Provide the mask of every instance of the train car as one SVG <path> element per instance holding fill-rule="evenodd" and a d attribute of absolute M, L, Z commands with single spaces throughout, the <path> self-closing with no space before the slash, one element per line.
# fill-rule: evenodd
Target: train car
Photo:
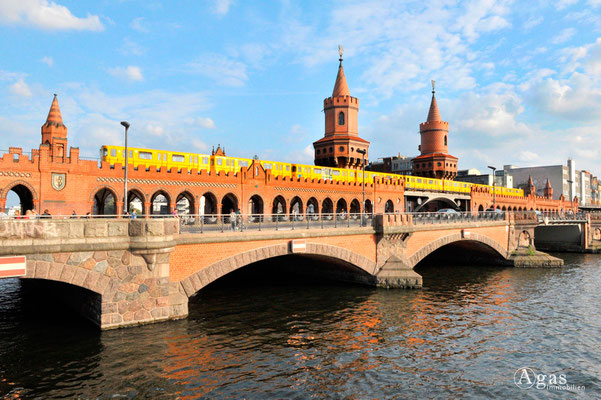
<path fill-rule="evenodd" d="M 473 187 L 487 188 L 500 196 L 524 197 L 524 191 L 520 189 L 483 185 L 456 181 L 414 176 L 407 176 L 378 172 L 326 167 L 310 165 L 262 160 L 258 162 L 275 177 L 302 178 L 316 180 L 352 183 L 360 183 L 373 184 L 376 180 L 382 183 L 390 183 L 403 179 L 408 190 L 470 194 Z M 220 173 L 237 173 L 243 168 L 248 168 L 253 161 L 253 159 L 192 153 L 166 151 L 140 148 L 128 148 L 128 163 L 136 168 L 141 166 L 145 168 L 175 168 L 179 170 L 183 168 L 212 171 Z M 123 164 L 125 155 L 123 146 L 101 146 L 101 159 L 113 165 L 119 163 Z"/>

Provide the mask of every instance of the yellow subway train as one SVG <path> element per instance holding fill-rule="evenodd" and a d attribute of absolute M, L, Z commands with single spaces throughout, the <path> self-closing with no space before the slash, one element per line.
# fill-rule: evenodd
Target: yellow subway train
<path fill-rule="evenodd" d="M 214 155 L 135 148 L 128 147 L 128 164 L 136 168 L 161 168 L 181 170 L 183 168 L 217 172 L 218 173 L 237 173 L 240 169 L 249 167 L 253 161 L 252 159 Z M 499 196 L 524 197 L 524 190 L 497 186 L 490 186 L 458 181 L 412 176 L 407 176 L 379 172 L 365 171 L 365 182 L 370 184 L 377 180 L 383 183 L 404 179 L 406 189 L 416 191 L 432 191 L 469 194 L 474 186 L 493 189 L 494 193 Z M 359 183 L 363 182 L 363 172 L 359 170 L 326 167 L 293 163 L 260 160 L 258 161 L 265 170 L 271 170 L 271 176 L 302 179 L 331 180 L 336 182 Z M 125 156 L 125 148 L 121 146 L 110 146 L 106 145 L 101 147 L 101 160 L 112 164 L 124 164 Z"/>

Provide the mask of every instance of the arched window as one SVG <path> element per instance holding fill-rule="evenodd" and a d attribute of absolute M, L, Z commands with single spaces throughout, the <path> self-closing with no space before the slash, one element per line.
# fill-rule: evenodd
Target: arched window
<path fill-rule="evenodd" d="M 444 145 L 447 146 L 447 137 L 445 134 L 444 139 Z"/>
<path fill-rule="evenodd" d="M 340 112 L 338 116 L 338 118 L 339 122 L 338 120 L 339 125 L 344 125 L 345 123 L 345 117 L 344 112 Z"/>

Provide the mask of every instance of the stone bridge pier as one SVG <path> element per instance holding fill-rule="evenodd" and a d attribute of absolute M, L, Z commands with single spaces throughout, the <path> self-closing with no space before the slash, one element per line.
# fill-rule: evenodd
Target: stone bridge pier
<path fill-rule="evenodd" d="M 58 289 L 53 292 L 60 298 L 62 293 L 69 293 L 69 298 L 60 299 L 67 302 L 67 306 L 75 309 L 88 319 L 103 329 L 155 322 L 185 317 L 188 312 L 188 299 L 179 292 L 179 283 L 170 282 L 169 255 L 175 245 L 174 237 L 178 232 L 178 222 L 171 219 L 157 220 L 95 219 L 91 220 L 64 220 L 10 221 L 3 224 L 0 233 L 1 255 L 25 255 L 27 259 L 27 274 L 25 278 L 54 281 L 81 288 L 78 295 Z"/>

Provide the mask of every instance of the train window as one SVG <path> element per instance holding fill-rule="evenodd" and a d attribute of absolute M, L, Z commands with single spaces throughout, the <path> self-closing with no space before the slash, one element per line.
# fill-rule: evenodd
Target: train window
<path fill-rule="evenodd" d="M 204 164 L 208 164 L 208 157 L 203 157 L 202 162 Z"/>
<path fill-rule="evenodd" d="M 172 154 L 172 161 L 177 162 L 184 162 L 185 160 L 185 156 L 181 155 L 174 154 L 173 156 Z"/>
<path fill-rule="evenodd" d="M 423 181 L 420 179 L 416 179 L 417 184 L 418 183 L 421 183 Z"/>
<path fill-rule="evenodd" d="M 248 167 L 249 164 L 248 161 L 239 161 L 239 165 L 243 167 Z"/>
<path fill-rule="evenodd" d="M 322 172 L 321 169 L 314 169 L 314 173 L 319 174 L 323 173 Z"/>
<path fill-rule="evenodd" d="M 112 157 L 116 157 L 116 151 L 115 149 L 111 149 L 111 155 Z"/>
<path fill-rule="evenodd" d="M 133 151 L 129 151 L 129 158 L 133 158 Z"/>
<path fill-rule="evenodd" d="M 198 162 L 198 158 L 196 155 L 194 158 L 194 163 L 197 164 Z"/>
<path fill-rule="evenodd" d="M 152 158 L 152 153 L 150 152 L 139 152 L 139 157 L 140 159 L 151 160 Z"/>
<path fill-rule="evenodd" d="M 341 175 L 340 174 L 340 171 L 332 171 L 332 175 L 337 176 Z"/>
<path fill-rule="evenodd" d="M 286 166 L 286 171 L 290 171 L 290 166 Z"/>
<path fill-rule="evenodd" d="M 216 161 L 217 161 L 217 165 L 222 165 L 223 163 L 223 159 L 219 158 L 217 158 Z"/>
<path fill-rule="evenodd" d="M 157 154 L 157 159 L 160 161 L 162 157 L 160 153 Z"/>
<path fill-rule="evenodd" d="M 264 169 L 272 169 L 272 164 L 270 163 L 267 163 L 263 164 Z"/>
<path fill-rule="evenodd" d="M 430 179 L 428 183 L 431 184 L 434 182 L 431 180 Z"/>
<path fill-rule="evenodd" d="M 350 177 L 354 177 L 354 173 L 352 172 L 350 172 Z"/>

